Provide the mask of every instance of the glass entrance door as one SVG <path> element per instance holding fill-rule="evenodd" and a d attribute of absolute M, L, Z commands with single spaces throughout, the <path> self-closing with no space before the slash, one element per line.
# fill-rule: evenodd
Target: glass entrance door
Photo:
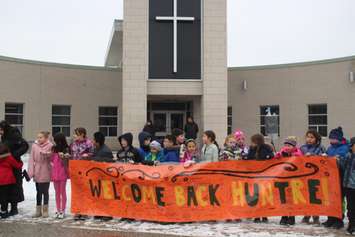
<path fill-rule="evenodd" d="M 174 128 L 178 128 L 183 129 L 184 125 L 185 118 L 185 114 L 184 112 L 176 111 L 175 112 L 169 111 L 154 111 L 152 117 L 153 123 L 156 129 L 156 137 L 157 137 L 161 138 L 171 133 Z"/>

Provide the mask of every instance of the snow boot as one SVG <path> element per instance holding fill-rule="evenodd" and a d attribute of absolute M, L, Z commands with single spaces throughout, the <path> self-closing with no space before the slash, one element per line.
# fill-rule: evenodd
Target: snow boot
<path fill-rule="evenodd" d="M 310 224 L 310 216 L 304 216 L 301 222 L 305 224 Z"/>
<path fill-rule="evenodd" d="M 36 206 L 36 211 L 34 215 L 31 217 L 35 218 L 38 218 L 42 216 L 42 206 Z"/>
<path fill-rule="evenodd" d="M 344 227 L 344 223 L 342 219 L 335 218 L 335 221 L 331 227 L 331 228 L 336 229 L 338 230 L 343 228 Z"/>
<path fill-rule="evenodd" d="M 293 216 L 289 216 L 288 219 L 287 224 L 290 225 L 295 225 L 295 217 Z"/>
<path fill-rule="evenodd" d="M 319 216 L 313 216 L 313 220 L 312 224 L 315 225 L 320 225 L 320 220 Z"/>
<path fill-rule="evenodd" d="M 7 211 L 4 211 L 0 212 L 0 217 L 1 219 L 5 219 L 9 217 L 9 213 Z"/>
<path fill-rule="evenodd" d="M 9 213 L 9 216 L 13 216 L 18 215 L 18 210 L 17 203 L 11 203 L 11 209 Z"/>
<path fill-rule="evenodd" d="M 329 215 L 327 221 L 322 223 L 323 226 L 327 228 L 330 228 L 335 222 L 335 217 L 329 217 Z"/>
<path fill-rule="evenodd" d="M 355 235 L 355 222 L 353 223 L 350 222 L 348 226 L 347 231 L 350 235 Z"/>
<path fill-rule="evenodd" d="M 280 225 L 288 225 L 288 217 L 286 216 L 282 216 L 281 220 L 280 221 Z"/>
<path fill-rule="evenodd" d="M 44 218 L 48 218 L 49 216 L 48 209 L 48 205 L 43 205 L 42 213 L 42 217 Z"/>

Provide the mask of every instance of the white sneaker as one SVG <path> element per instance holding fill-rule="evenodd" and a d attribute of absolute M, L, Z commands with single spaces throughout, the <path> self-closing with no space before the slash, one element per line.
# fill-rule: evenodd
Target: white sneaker
<path fill-rule="evenodd" d="M 56 212 L 54 216 L 55 219 L 59 219 L 59 214 L 61 213 L 57 212 Z"/>
<path fill-rule="evenodd" d="M 63 213 L 59 213 L 58 218 L 59 219 L 64 219 L 65 218 L 65 214 Z"/>

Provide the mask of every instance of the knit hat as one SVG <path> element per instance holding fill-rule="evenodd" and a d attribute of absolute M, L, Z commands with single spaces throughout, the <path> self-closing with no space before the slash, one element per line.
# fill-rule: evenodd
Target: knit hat
<path fill-rule="evenodd" d="M 297 146 L 297 138 L 294 136 L 290 136 L 286 138 L 284 142 L 285 146 L 287 144 L 292 146 L 295 147 Z"/>
<path fill-rule="evenodd" d="M 355 144 L 355 137 L 354 137 L 350 139 L 350 147 L 354 146 Z"/>
<path fill-rule="evenodd" d="M 152 141 L 150 144 L 150 148 L 153 148 L 159 151 L 162 149 L 161 144 L 160 143 L 156 141 Z"/>
<path fill-rule="evenodd" d="M 241 138 L 245 138 L 245 136 L 244 132 L 240 130 L 236 130 L 234 134 L 234 137 L 237 139 Z"/>
<path fill-rule="evenodd" d="M 172 130 L 172 135 L 175 137 L 177 137 L 184 134 L 184 131 L 182 129 L 176 128 Z"/>
<path fill-rule="evenodd" d="M 330 131 L 329 135 L 329 139 L 336 139 L 334 140 L 342 141 L 344 136 L 343 132 L 342 127 L 337 127 L 339 128 L 336 128 Z"/>

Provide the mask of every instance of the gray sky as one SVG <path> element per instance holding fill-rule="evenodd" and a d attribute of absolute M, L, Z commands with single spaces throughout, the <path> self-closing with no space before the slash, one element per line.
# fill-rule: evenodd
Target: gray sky
<path fill-rule="evenodd" d="M 306 61 L 355 55 L 355 0 L 228 0 L 228 56 L 229 66 L 238 66 L 272 64 Z M 113 20 L 122 18 L 122 0 L 0 0 L 0 55 L 46 61 L 91 65 L 103 65 L 106 50 L 112 28 Z"/>

